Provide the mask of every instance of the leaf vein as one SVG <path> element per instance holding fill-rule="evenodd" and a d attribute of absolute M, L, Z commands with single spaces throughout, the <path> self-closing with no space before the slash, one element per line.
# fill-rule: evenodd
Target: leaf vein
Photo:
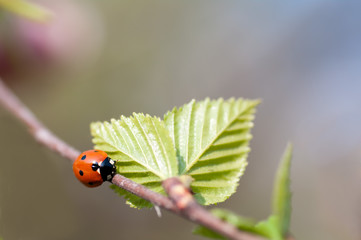
<path fill-rule="evenodd" d="M 204 150 L 200 152 L 192 163 L 193 164 L 189 164 L 185 170 L 185 172 L 188 172 L 199 159 L 212 145 L 218 138 L 220 136 L 223 134 L 224 130 L 228 128 L 240 115 L 244 113 L 247 109 L 243 109 L 243 111 L 238 111 L 240 112 L 231 118 L 231 119 L 223 128 L 219 130 L 217 134 L 215 136 L 204 149 Z M 219 108 L 217 110 L 217 119 L 218 121 Z"/>

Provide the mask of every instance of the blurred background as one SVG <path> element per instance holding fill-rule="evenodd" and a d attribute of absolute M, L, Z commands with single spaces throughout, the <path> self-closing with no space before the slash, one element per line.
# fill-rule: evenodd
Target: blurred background
<path fill-rule="evenodd" d="M 360 205 L 361 157 L 361 1 L 330 1 L 320 0 L 291 2 L 279 1 L 139 1 L 43 0 L 37 2 L 54 12 L 53 20 L 44 25 L 7 13 L 1 13 L 0 30 L 0 74 L 14 91 L 53 132 L 81 151 L 92 147 L 89 125 L 92 121 L 105 120 L 138 112 L 161 116 L 173 107 L 182 105 L 192 99 L 242 97 L 263 99 L 257 112 L 248 167 L 240 182 L 237 193 L 217 207 L 228 208 L 240 214 L 260 220 L 269 216 L 273 179 L 278 163 L 288 141 L 294 143 L 294 156 L 292 168 L 293 212 L 291 230 L 297 239 L 360 239 L 361 217 Z M 69 162 L 36 143 L 21 124 L 10 114 L 0 107 L 0 234 L 5 240 L 78 239 L 204 239 L 191 234 L 193 224 L 165 211 L 160 219 L 153 210 L 136 210 L 130 208 L 106 185 L 97 189 L 84 188 L 74 177 Z"/>

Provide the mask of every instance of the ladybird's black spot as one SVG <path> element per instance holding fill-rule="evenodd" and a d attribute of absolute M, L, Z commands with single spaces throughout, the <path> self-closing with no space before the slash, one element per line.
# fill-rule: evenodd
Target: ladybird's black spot
<path fill-rule="evenodd" d="M 82 177 L 83 175 L 84 174 L 82 170 L 80 170 L 79 173 Z"/>
<path fill-rule="evenodd" d="M 95 183 L 91 182 L 88 182 L 89 185 L 93 185 Z"/>
<path fill-rule="evenodd" d="M 86 155 L 83 155 L 81 159 L 81 160 L 85 160 L 86 159 Z"/>
<path fill-rule="evenodd" d="M 98 150 L 94 150 L 94 152 L 98 152 Z"/>

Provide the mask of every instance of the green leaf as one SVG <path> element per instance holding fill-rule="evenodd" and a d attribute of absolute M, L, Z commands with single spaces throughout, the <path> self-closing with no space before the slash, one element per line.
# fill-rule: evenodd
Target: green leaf
<path fill-rule="evenodd" d="M 272 240 L 284 240 L 284 239 L 281 232 L 280 232 L 278 227 L 279 225 L 279 217 L 274 215 L 271 215 L 267 220 L 259 222 L 255 227 L 254 230 L 260 235 L 262 235 Z"/>
<path fill-rule="evenodd" d="M 273 214 L 268 219 L 255 224 L 255 222 L 237 215 L 229 211 L 221 209 L 215 209 L 211 212 L 221 219 L 237 227 L 238 229 L 256 234 L 272 240 L 284 240 L 288 233 L 290 220 L 291 210 L 290 176 L 290 166 L 292 155 L 292 146 L 290 143 L 287 147 L 279 167 L 275 180 L 275 184 L 273 204 Z M 193 233 L 207 237 L 217 239 L 227 239 L 222 236 L 202 226 L 197 226 Z"/>
<path fill-rule="evenodd" d="M 229 210 L 216 208 L 211 211 L 212 213 L 221 219 L 228 222 L 236 227 L 241 230 L 252 232 L 254 231 L 254 227 L 256 223 L 254 220 L 244 217 L 237 215 L 230 211 Z"/>
<path fill-rule="evenodd" d="M 239 229 L 245 231 L 250 232 L 256 234 L 261 234 L 257 231 L 259 230 L 254 227 L 256 226 L 256 222 L 251 219 L 240 216 L 237 215 L 230 211 L 223 209 L 212 209 L 211 212 L 222 220 L 227 222 L 233 225 Z M 197 226 L 194 230 L 193 233 L 204 236 L 209 238 L 220 239 L 226 239 L 226 238 L 211 230 L 205 227 L 201 226 Z M 263 234 L 262 234 L 260 235 L 267 236 Z"/>
<path fill-rule="evenodd" d="M 96 149 L 100 149 L 107 152 L 112 159 L 117 160 L 117 172 L 122 175 L 157 192 L 164 193 L 161 183 L 164 179 L 178 175 L 178 168 L 175 149 L 172 141 L 163 121 L 158 118 L 147 115 L 139 114 L 133 114 L 133 117 L 126 118 L 123 115 L 120 120 L 113 119 L 109 122 L 97 122 L 91 124 L 91 131 Z M 120 194 L 124 196 L 133 207 L 150 207 L 150 203 L 135 196 L 115 186 L 111 186 Z"/>
<path fill-rule="evenodd" d="M 45 22 L 49 20 L 52 16 L 51 12 L 48 10 L 38 5 L 21 0 L 0 0 L 0 7 L 1 7 L 9 11 L 22 16 L 36 21 Z"/>
<path fill-rule="evenodd" d="M 250 149 L 248 145 L 251 138 L 250 130 L 253 125 L 252 121 L 254 118 L 255 106 L 259 104 L 259 101 L 246 100 L 242 99 L 230 99 L 225 101 L 224 99 L 212 100 L 207 99 L 200 102 L 192 101 L 180 108 L 175 108 L 166 114 L 164 118 L 165 123 L 170 133 L 177 151 L 177 156 L 179 164 L 179 174 L 190 175 L 194 180 L 191 185 L 192 190 L 197 194 L 195 196 L 199 203 L 206 205 L 217 203 L 225 200 L 234 193 L 238 184 L 239 178 L 243 173 L 247 164 L 247 156 Z"/>
<path fill-rule="evenodd" d="M 283 240 L 282 234 L 279 232 L 278 228 L 279 220 L 278 216 L 270 216 L 267 220 L 257 223 L 253 220 L 237 215 L 230 211 L 222 209 L 213 209 L 211 212 L 222 220 L 228 222 L 236 227 L 240 230 L 248 232 L 273 240 Z M 196 234 L 201 235 L 205 237 L 216 239 L 227 239 L 219 234 L 205 227 L 201 226 L 197 226 L 192 233 Z"/>
<path fill-rule="evenodd" d="M 193 230 L 193 234 L 199 235 L 205 237 L 213 239 L 217 239 L 226 240 L 227 238 L 203 226 L 198 226 Z"/>
<path fill-rule="evenodd" d="M 278 169 L 277 174 L 275 179 L 273 197 L 273 215 L 278 216 L 279 220 L 278 228 L 280 232 L 283 236 L 287 235 L 289 231 L 290 220 L 291 216 L 291 202 L 290 179 L 290 168 L 292 156 L 292 146 L 293 145 L 289 144 L 286 149 Z"/>

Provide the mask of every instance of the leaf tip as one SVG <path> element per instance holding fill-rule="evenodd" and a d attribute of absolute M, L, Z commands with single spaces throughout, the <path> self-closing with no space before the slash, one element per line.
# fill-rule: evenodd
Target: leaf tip
<path fill-rule="evenodd" d="M 293 144 L 290 142 L 288 142 L 285 150 L 283 156 L 282 160 L 283 162 L 287 162 L 287 165 L 289 165 L 292 158 L 293 148 Z"/>
<path fill-rule="evenodd" d="M 285 151 L 282 158 L 277 171 L 274 184 L 273 203 L 273 214 L 279 218 L 278 227 L 280 232 L 284 237 L 289 231 L 290 222 L 292 209 L 291 202 L 290 178 L 290 168 L 291 164 L 292 154 L 293 147 L 291 143 L 288 143 Z"/>

